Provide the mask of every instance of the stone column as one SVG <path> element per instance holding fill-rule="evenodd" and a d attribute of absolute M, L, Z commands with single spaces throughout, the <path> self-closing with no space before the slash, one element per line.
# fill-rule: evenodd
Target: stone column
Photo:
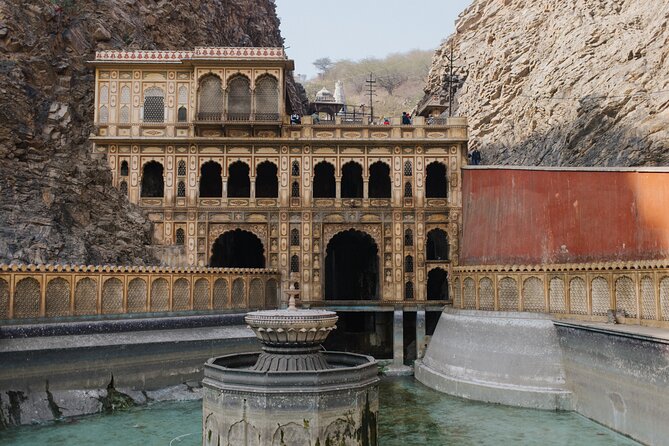
<path fill-rule="evenodd" d="M 393 368 L 402 368 L 404 359 L 403 344 L 404 340 L 403 335 L 403 308 L 397 308 L 394 310 L 393 325 Z"/>
<path fill-rule="evenodd" d="M 336 197 L 337 199 L 341 199 L 341 177 L 339 176 L 340 177 L 336 177 Z"/>
<path fill-rule="evenodd" d="M 416 315 L 416 339 L 417 359 L 422 359 L 424 355 L 425 351 L 426 321 L 426 313 L 424 308 L 418 307 Z"/>

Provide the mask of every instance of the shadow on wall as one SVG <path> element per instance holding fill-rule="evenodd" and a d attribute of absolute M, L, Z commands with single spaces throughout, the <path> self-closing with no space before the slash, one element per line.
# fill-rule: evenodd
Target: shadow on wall
<path fill-rule="evenodd" d="M 579 102 L 576 111 L 576 118 L 569 122 L 557 124 L 547 131 L 533 133 L 518 143 L 514 143 L 515 136 L 512 130 L 506 140 L 481 144 L 474 135 L 471 148 L 480 147 L 484 164 L 505 165 L 585 166 L 656 166 L 669 164 L 669 139 L 660 136 L 661 129 L 653 129 L 657 137 L 652 139 L 649 129 L 643 130 L 620 125 L 620 120 L 624 117 L 621 113 L 623 107 L 633 100 L 643 102 L 643 99 L 628 98 L 610 99 L 605 104 L 602 96 L 584 96 Z M 524 125 L 535 127 L 537 122 L 531 120 Z M 540 107 L 540 102 L 536 102 L 535 107 Z"/>

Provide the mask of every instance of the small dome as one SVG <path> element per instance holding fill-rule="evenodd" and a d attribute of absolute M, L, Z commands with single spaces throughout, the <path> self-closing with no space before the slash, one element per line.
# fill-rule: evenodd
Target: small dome
<path fill-rule="evenodd" d="M 325 88 L 323 88 L 318 92 L 316 94 L 316 102 L 333 102 L 335 101 L 334 97 L 330 91 Z"/>

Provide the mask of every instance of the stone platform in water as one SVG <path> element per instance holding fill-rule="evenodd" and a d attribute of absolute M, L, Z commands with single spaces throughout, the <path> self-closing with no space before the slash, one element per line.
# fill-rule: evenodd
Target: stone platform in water
<path fill-rule="evenodd" d="M 541 314 L 459 310 L 447 308 L 443 312 L 438 326 L 422 361 L 416 361 L 415 375 L 418 380 L 431 387 L 449 394 L 480 401 L 540 409 L 571 410 L 571 393 L 567 388 L 564 368 L 556 330 L 550 317 Z"/>

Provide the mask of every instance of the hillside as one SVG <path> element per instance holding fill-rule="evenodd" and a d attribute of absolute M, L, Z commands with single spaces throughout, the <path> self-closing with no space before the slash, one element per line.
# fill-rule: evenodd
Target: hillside
<path fill-rule="evenodd" d="M 81 0 L 25 0 L 0 3 L 0 182 L 0 261 L 79 263 L 102 264 L 106 263 L 137 264 L 154 262 L 150 249 L 151 226 L 139 209 L 129 203 L 111 184 L 111 175 L 105 161 L 91 157 L 91 145 L 87 139 L 93 128 L 94 73 L 85 61 L 94 59 L 95 49 L 191 49 L 196 46 L 283 46 L 273 0 L 175 0 L 171 1 L 137 0 L 121 2 L 106 0 L 92 2 Z"/>
<path fill-rule="evenodd" d="M 453 43 L 460 75 L 464 82 L 457 95 L 457 113 L 469 118 L 472 138 L 471 147 L 481 147 L 485 163 L 538 165 L 613 166 L 667 165 L 669 157 L 669 0 L 505 0 L 476 0 L 458 19 L 455 33 L 435 53 L 426 92 L 446 96 L 442 78 L 448 65 L 445 56 Z"/>
<path fill-rule="evenodd" d="M 346 96 L 346 103 L 350 105 L 356 105 L 364 104 L 368 113 L 369 98 L 366 88 L 365 80 L 369 78 L 369 74 L 373 72 L 377 81 L 374 102 L 374 110 L 375 116 L 380 117 L 400 116 L 403 111 L 410 111 L 413 106 L 423 95 L 423 88 L 429 71 L 432 51 L 413 50 L 407 53 L 392 54 L 383 59 L 369 58 L 358 61 L 343 60 L 335 62 L 319 76 L 306 82 L 304 86 L 310 99 L 314 99 L 317 91 L 325 87 L 334 94 L 335 83 L 339 80 L 343 82 Z"/>

